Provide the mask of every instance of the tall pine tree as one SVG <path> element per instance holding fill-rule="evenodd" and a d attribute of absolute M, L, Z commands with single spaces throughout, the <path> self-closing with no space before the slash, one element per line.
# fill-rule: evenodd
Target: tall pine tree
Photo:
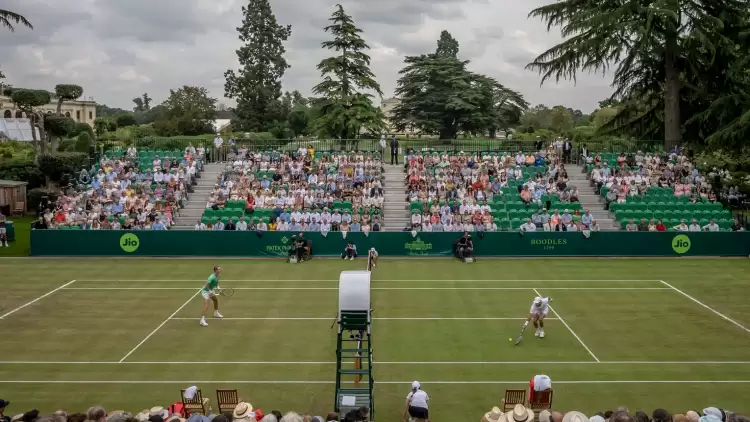
<path fill-rule="evenodd" d="M 225 96 L 237 100 L 237 105 L 235 109 L 236 120 L 232 122 L 235 131 L 264 132 L 276 127 L 284 119 L 281 101 L 281 79 L 289 66 L 284 58 L 285 48 L 283 44 L 291 34 L 291 25 L 283 26 L 278 24 L 270 6 L 269 0 L 249 0 L 247 5 L 242 7 L 243 17 L 242 26 L 238 27 L 239 39 L 245 44 L 236 51 L 241 67 L 237 73 L 233 70 L 225 71 Z"/>
<path fill-rule="evenodd" d="M 319 103 L 321 115 L 316 121 L 318 131 L 329 136 L 344 139 L 353 139 L 364 129 L 377 134 L 385 128 L 383 112 L 372 101 L 373 95 L 365 91 L 373 91 L 382 97 L 381 89 L 370 69 L 370 57 L 364 51 L 370 48 L 361 37 L 362 30 L 356 27 L 351 16 L 347 15 L 341 5 L 337 5 L 337 9 L 328 20 L 332 23 L 324 29 L 333 35 L 333 40 L 321 43 L 324 48 L 338 52 L 335 56 L 322 60 L 317 67 L 324 80 L 313 88 L 314 93 L 323 97 Z"/>
<path fill-rule="evenodd" d="M 468 61 L 458 59 L 459 43 L 448 31 L 442 31 L 434 53 L 405 57 L 405 66 L 400 72 L 396 93 L 400 100 L 399 104 L 392 110 L 391 121 L 397 130 L 415 129 L 424 134 L 436 134 L 442 139 L 454 139 L 461 133 L 489 134 L 493 137 L 499 129 L 506 129 L 517 121 L 528 105 L 521 94 L 505 87 L 493 79 L 467 70 Z"/>

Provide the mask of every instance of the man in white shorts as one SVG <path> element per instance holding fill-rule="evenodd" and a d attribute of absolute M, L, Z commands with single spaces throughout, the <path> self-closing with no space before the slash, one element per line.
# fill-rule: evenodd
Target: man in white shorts
<path fill-rule="evenodd" d="M 525 324 L 524 322 L 523 331 L 528 326 L 529 322 L 533 322 L 533 324 L 536 329 L 535 336 L 543 339 L 545 335 L 544 330 L 544 319 L 549 311 L 549 303 L 552 298 L 537 296 L 531 304 L 530 313 Z"/>

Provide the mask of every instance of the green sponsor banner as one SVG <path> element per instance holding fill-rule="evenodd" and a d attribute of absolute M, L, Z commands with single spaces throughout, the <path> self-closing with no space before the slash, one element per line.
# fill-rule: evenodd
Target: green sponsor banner
<path fill-rule="evenodd" d="M 15 239 L 15 227 L 13 222 L 11 221 L 6 221 L 6 233 L 8 241 L 14 241 Z"/>
<path fill-rule="evenodd" d="M 273 257 L 286 256 L 295 233 L 283 232 L 137 231 L 34 230 L 31 234 L 31 256 L 228 256 Z M 588 240 L 579 232 L 542 232 L 530 233 L 500 232 L 474 236 L 475 256 L 750 256 L 750 232 L 687 233 L 615 232 L 592 233 Z M 366 236 L 362 233 L 349 233 L 345 239 L 340 232 L 331 232 L 326 236 L 316 233 L 305 233 L 304 237 L 312 242 L 312 251 L 315 256 L 340 256 L 348 242 L 352 241 L 361 253 L 372 247 L 376 248 L 381 256 L 452 256 L 454 243 L 461 235 L 457 233 L 419 233 L 415 237 L 409 232 L 377 232 Z"/>

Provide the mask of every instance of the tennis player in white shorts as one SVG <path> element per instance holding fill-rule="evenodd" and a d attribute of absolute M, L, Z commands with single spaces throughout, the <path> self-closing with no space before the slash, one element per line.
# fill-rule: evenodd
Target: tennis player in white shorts
<path fill-rule="evenodd" d="M 523 327 L 524 329 L 528 326 L 529 322 L 533 322 L 533 324 L 536 329 L 535 336 L 541 338 L 545 338 L 544 327 L 544 319 L 547 315 L 549 311 L 549 303 L 552 298 L 538 296 L 532 302 L 529 315 Z"/>

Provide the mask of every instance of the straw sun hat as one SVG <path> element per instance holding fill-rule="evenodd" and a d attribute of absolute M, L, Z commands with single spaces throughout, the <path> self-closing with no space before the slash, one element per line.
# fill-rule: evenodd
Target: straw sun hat
<path fill-rule="evenodd" d="M 530 409 L 521 404 L 516 404 L 512 412 L 509 412 L 505 415 L 507 422 L 532 422 L 534 419 L 534 412 Z"/>
<path fill-rule="evenodd" d="M 482 422 L 499 422 L 504 420 L 504 414 L 498 407 L 494 406 L 491 411 L 486 413 L 483 418 Z"/>

